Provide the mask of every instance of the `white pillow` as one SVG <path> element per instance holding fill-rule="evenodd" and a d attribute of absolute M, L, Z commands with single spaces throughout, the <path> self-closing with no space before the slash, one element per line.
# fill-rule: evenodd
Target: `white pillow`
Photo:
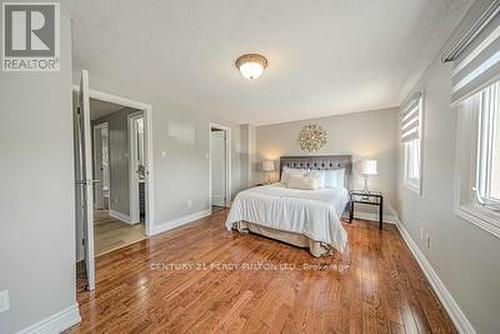
<path fill-rule="evenodd" d="M 318 179 L 320 189 L 321 189 L 325 188 L 325 184 L 326 176 L 325 171 L 321 170 L 311 170 L 307 172 L 306 175 L 310 175 Z"/>
<path fill-rule="evenodd" d="M 322 188 L 322 182 L 321 178 L 319 174 L 313 174 L 309 173 L 304 175 L 299 175 L 291 174 L 287 176 L 287 181 L 286 186 L 289 188 L 308 190 L 316 190 Z"/>
<path fill-rule="evenodd" d="M 284 167 L 282 172 L 281 181 L 284 185 L 287 185 L 287 182 L 288 178 L 290 175 L 301 176 L 305 175 L 306 171 L 305 169 L 299 169 L 287 167 Z"/>
<path fill-rule="evenodd" d="M 324 184 L 325 188 L 344 188 L 345 186 L 345 169 L 339 169 L 335 170 L 326 170 L 324 171 L 325 175 L 325 180 Z"/>

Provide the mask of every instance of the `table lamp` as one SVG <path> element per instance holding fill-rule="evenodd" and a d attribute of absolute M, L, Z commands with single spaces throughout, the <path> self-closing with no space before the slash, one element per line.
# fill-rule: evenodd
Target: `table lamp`
<path fill-rule="evenodd" d="M 275 171 L 274 161 L 270 160 L 266 160 L 262 162 L 262 170 L 266 173 L 267 177 L 267 184 L 271 184 L 271 180 L 270 173 Z"/>
<path fill-rule="evenodd" d="M 378 175 L 377 168 L 377 160 L 363 160 L 360 165 L 360 174 L 364 176 L 364 187 L 363 192 L 367 193 L 369 192 L 368 187 L 368 177 Z"/>

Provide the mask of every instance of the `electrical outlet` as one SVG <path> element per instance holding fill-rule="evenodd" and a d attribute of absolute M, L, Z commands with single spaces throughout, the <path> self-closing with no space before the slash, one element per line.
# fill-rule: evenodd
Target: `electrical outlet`
<path fill-rule="evenodd" d="M 8 290 L 4 290 L 0 292 L 0 313 L 3 312 L 8 311 L 10 308 L 9 295 Z"/>
<path fill-rule="evenodd" d="M 187 204 L 190 209 L 192 206 L 192 200 L 188 200 Z"/>
<path fill-rule="evenodd" d="M 426 236 L 426 245 L 428 250 L 430 250 L 431 246 L 431 236 L 432 235 L 428 234 Z"/>
<path fill-rule="evenodd" d="M 420 229 L 420 240 L 424 240 L 424 229 L 422 226 Z"/>

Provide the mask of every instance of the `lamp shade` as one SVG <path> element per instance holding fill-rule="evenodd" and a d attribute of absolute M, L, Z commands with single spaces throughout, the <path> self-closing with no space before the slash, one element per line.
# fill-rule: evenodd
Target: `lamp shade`
<path fill-rule="evenodd" d="M 274 161 L 270 160 L 266 160 L 262 162 L 262 170 L 268 172 L 274 171 L 275 170 Z"/>
<path fill-rule="evenodd" d="M 365 175 L 376 175 L 378 174 L 377 167 L 377 160 L 363 160 L 360 165 L 360 174 Z"/>

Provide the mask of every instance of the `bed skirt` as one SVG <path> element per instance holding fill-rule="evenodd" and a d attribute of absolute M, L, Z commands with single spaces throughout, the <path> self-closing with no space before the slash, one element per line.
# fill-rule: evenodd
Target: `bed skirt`
<path fill-rule="evenodd" d="M 250 232 L 289 244 L 298 247 L 308 249 L 311 255 L 315 257 L 319 257 L 333 254 L 334 248 L 322 242 L 315 241 L 310 239 L 304 235 L 292 232 L 283 231 L 268 227 L 244 221 L 240 221 L 235 224 L 235 228 L 241 233 L 246 233 Z"/>

